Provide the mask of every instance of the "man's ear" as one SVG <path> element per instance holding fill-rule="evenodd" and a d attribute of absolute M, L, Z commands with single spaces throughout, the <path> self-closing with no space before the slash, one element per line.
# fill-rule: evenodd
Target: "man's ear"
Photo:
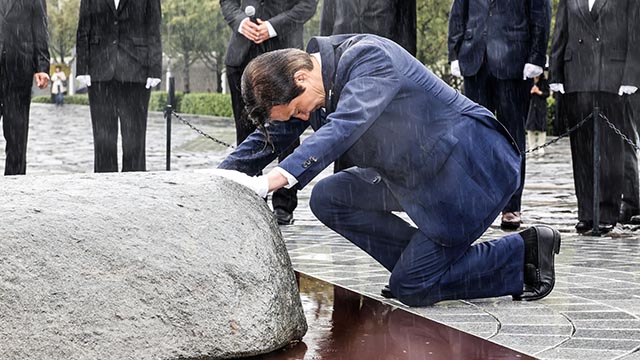
<path fill-rule="evenodd" d="M 304 70 L 306 69 L 302 69 L 297 71 L 294 73 L 294 80 L 297 82 L 303 82 L 308 79 L 309 75 L 308 71 Z"/>

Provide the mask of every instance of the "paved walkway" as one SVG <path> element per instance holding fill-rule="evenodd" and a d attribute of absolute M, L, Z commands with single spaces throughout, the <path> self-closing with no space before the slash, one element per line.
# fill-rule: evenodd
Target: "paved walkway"
<path fill-rule="evenodd" d="M 544 300 L 528 303 L 514 302 L 508 297 L 468 301 L 447 301 L 430 307 L 409 309 L 415 313 L 542 359 L 613 359 L 640 360 L 640 231 L 631 227 L 619 227 L 605 237 L 578 236 L 572 231 L 576 220 L 576 208 L 568 143 L 566 139 L 547 149 L 545 157 L 531 159 L 528 163 L 523 212 L 525 225 L 548 224 L 558 228 L 563 234 L 561 254 L 557 257 L 557 277 L 555 290 Z M 388 280 L 388 272 L 357 248 L 319 223 L 310 212 L 307 204 L 311 186 L 300 192 L 300 205 L 295 214 L 295 225 L 281 228 L 296 269 L 399 306 L 404 305 L 379 297 L 379 290 Z M 27 174 L 51 174 L 92 172 L 93 160 L 91 129 L 87 106 L 67 106 L 57 110 L 51 105 L 34 104 L 32 108 Z M 184 125 L 173 122 L 172 170 L 215 167 L 229 150 L 200 136 Z M 147 145 L 147 168 L 151 171 L 163 171 L 165 167 L 165 128 L 161 113 L 150 114 Z M 234 132 L 228 120 L 188 117 L 206 131 L 226 142 L 233 142 Z M 496 222 L 484 235 L 482 239 L 492 239 L 503 235 Z M 0 146 L 4 149 L 4 140 L 0 138 Z M 321 176 L 329 175 L 328 169 Z"/>

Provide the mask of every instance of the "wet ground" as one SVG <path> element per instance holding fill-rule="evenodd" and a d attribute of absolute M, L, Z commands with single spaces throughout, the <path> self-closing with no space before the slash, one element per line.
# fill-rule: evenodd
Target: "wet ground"
<path fill-rule="evenodd" d="M 556 258 L 557 274 L 555 290 L 544 300 L 529 303 L 513 302 L 510 297 L 465 301 L 451 301 L 424 308 L 407 308 L 395 301 L 383 299 L 379 294 L 379 289 L 387 283 L 389 273 L 360 250 L 319 223 L 306 206 L 311 186 L 300 192 L 300 204 L 295 213 L 296 224 L 281 228 L 295 269 L 409 311 L 431 320 L 542 359 L 613 359 L 640 360 L 640 232 L 632 227 L 619 227 L 605 237 L 579 236 L 572 230 L 577 220 L 568 140 L 564 139 L 547 149 L 546 156 L 529 158 L 523 204 L 524 225 L 549 224 L 559 229 L 563 236 L 561 254 Z M 51 174 L 93 172 L 93 159 L 91 127 L 87 106 L 69 106 L 56 109 L 53 105 L 33 104 L 31 114 L 27 174 Z M 171 169 L 177 170 L 215 167 L 230 150 L 199 135 L 184 125 L 173 121 Z M 165 171 L 166 130 L 161 113 L 150 114 L 147 138 L 147 169 L 151 171 Z M 186 117 L 203 130 L 224 141 L 233 143 L 234 131 L 229 120 L 198 117 Z M 503 236 L 497 222 L 483 236 L 483 240 Z M 329 175 L 331 170 L 326 170 L 320 177 Z M 0 146 L 4 149 L 4 140 L 0 138 Z"/>

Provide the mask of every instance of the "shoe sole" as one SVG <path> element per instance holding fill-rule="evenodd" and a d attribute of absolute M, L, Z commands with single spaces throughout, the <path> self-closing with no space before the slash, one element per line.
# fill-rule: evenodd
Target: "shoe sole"
<path fill-rule="evenodd" d="M 554 279 L 551 283 L 549 289 L 544 293 L 537 295 L 539 296 L 523 298 L 518 295 L 512 295 L 512 299 L 515 301 L 534 301 L 539 300 L 549 295 L 553 289 L 555 284 L 555 256 L 553 256 L 551 260 L 552 262 L 552 266 L 554 274 Z M 553 250 L 554 254 L 558 255 L 560 251 L 561 241 L 561 237 L 560 233 L 556 230 L 550 227 L 546 227 L 552 231 L 554 238 L 553 237 L 554 245 Z"/>

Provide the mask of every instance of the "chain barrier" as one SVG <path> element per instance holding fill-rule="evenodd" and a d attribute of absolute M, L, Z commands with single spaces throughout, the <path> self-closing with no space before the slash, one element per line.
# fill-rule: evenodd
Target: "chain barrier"
<path fill-rule="evenodd" d="M 188 121 L 180 116 L 175 110 L 171 110 L 171 115 L 173 116 L 181 122 L 189 127 L 201 135 L 211 140 L 220 145 L 233 149 L 235 148 L 235 146 L 227 143 L 212 136 L 206 133 L 200 129 L 198 128 Z"/>
<path fill-rule="evenodd" d="M 586 117 L 577 124 L 571 128 L 565 133 L 550 141 L 546 143 L 531 149 L 525 151 L 524 154 L 533 152 L 539 149 L 545 148 L 557 142 L 563 138 L 568 136 L 584 124 L 585 122 L 593 117 L 593 114 Z M 640 147 L 638 147 L 636 143 L 630 139 L 625 135 L 612 123 L 609 120 L 606 116 L 600 113 L 599 118 L 605 121 L 608 126 L 617 134 L 628 144 L 634 148 L 636 152 L 640 151 Z"/>
<path fill-rule="evenodd" d="M 179 115 L 175 110 L 171 110 L 171 115 L 201 135 L 211 140 L 220 145 L 233 149 L 236 147 L 212 136 L 203 131 Z M 564 133 L 542 145 L 527 150 L 523 153 L 531 153 L 539 149 L 542 149 L 552 145 L 562 139 L 568 136 L 586 123 L 589 119 L 593 118 L 591 114 L 583 119 L 581 121 Z M 628 144 L 634 148 L 636 152 L 640 152 L 640 147 L 620 131 L 614 124 L 610 122 L 608 118 L 602 114 L 598 114 L 600 118 L 605 121 L 608 126 Z"/>

